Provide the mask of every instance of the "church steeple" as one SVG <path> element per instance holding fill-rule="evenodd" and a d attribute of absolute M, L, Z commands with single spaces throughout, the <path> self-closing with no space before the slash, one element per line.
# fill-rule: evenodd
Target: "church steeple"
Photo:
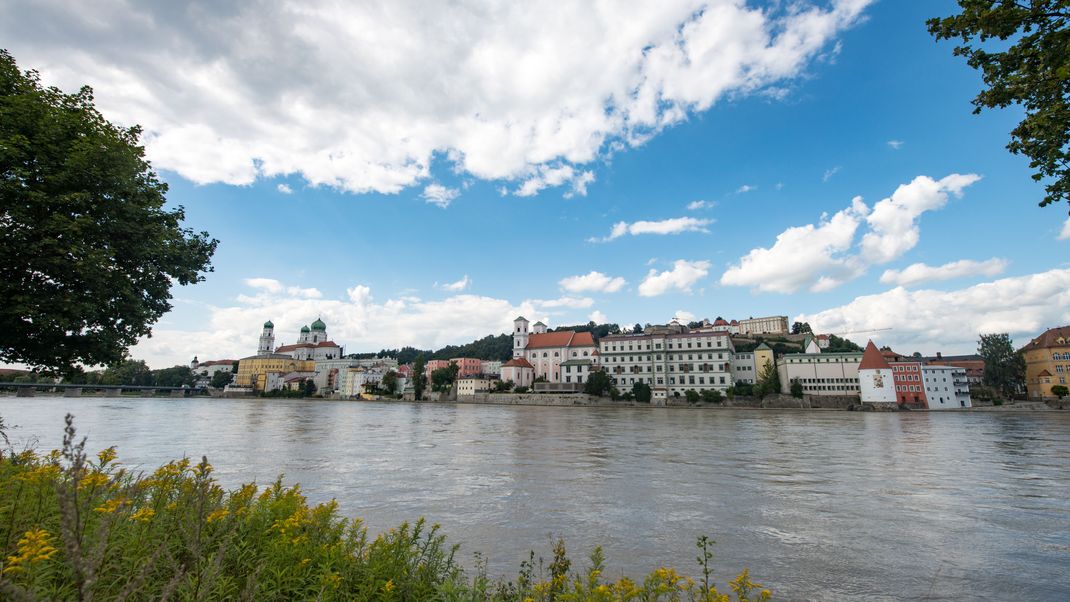
<path fill-rule="evenodd" d="M 274 350 L 274 343 L 273 324 L 270 320 L 264 323 L 262 333 L 259 340 L 257 355 L 271 354 Z"/>

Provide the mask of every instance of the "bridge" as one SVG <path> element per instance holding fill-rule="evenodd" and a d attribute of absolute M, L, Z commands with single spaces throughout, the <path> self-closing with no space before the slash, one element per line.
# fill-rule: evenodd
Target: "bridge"
<path fill-rule="evenodd" d="M 62 390 L 64 397 L 81 397 L 84 391 L 89 391 L 99 396 L 110 394 L 121 395 L 125 392 L 134 392 L 139 391 L 146 392 L 151 391 L 154 395 L 166 392 L 172 397 L 187 397 L 210 394 L 207 387 L 175 387 L 144 385 L 126 385 L 78 384 L 64 383 L 60 384 L 46 383 L 30 383 L 0 382 L 0 389 L 15 389 L 17 397 L 32 397 L 40 390 L 55 392 Z"/>

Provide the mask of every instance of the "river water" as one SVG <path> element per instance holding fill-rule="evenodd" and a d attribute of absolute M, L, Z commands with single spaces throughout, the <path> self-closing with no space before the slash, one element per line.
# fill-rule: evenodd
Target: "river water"
<path fill-rule="evenodd" d="M 601 544 L 608 558 L 608 576 L 638 575 L 665 564 L 696 576 L 694 538 L 705 533 L 717 541 L 715 566 L 719 585 L 744 566 L 781 599 L 1011 599 L 1070 600 L 1070 413 L 876 413 L 667 409 L 616 409 L 274 400 L 51 398 L 18 399 L 0 398 L 0 411 L 19 446 L 35 440 L 39 448 L 59 447 L 63 416 L 70 411 L 92 450 L 118 444 L 120 461 L 149 470 L 175 457 L 207 455 L 223 485 L 269 481 L 284 472 L 286 484 L 299 483 L 313 502 L 337 498 L 345 515 L 364 517 L 373 533 L 422 516 L 439 523 L 470 566 L 475 550 L 485 554 L 492 576 L 512 576 L 529 549 L 548 558 L 551 535 L 564 537 L 575 567 L 585 567 L 585 554 Z"/>

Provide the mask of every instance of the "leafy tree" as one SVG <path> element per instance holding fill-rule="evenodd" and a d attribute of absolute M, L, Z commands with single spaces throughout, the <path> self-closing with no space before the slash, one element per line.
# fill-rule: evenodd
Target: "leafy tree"
<path fill-rule="evenodd" d="M 791 333 L 796 335 L 800 334 L 813 333 L 811 326 L 805 322 L 801 322 L 795 321 L 791 328 Z"/>
<path fill-rule="evenodd" d="M 169 368 L 153 371 L 152 376 L 153 384 L 157 386 L 166 387 L 170 387 L 193 386 L 195 379 L 194 374 L 189 366 L 180 365 Z"/>
<path fill-rule="evenodd" d="M 105 370 L 101 376 L 101 384 L 110 385 L 128 385 L 149 386 L 155 384 L 153 374 L 145 362 L 141 360 L 126 360 L 116 366 L 111 367 Z"/>
<path fill-rule="evenodd" d="M 432 371 L 431 376 L 433 390 L 439 392 L 449 390 L 452 386 L 456 379 L 459 371 L 459 366 L 452 362 L 448 367 L 440 368 Z"/>
<path fill-rule="evenodd" d="M 515 384 L 512 380 L 507 380 L 505 381 L 498 381 L 495 385 L 494 392 L 508 392 L 514 388 Z"/>
<path fill-rule="evenodd" d="M 303 396 L 308 397 L 315 395 L 317 391 L 317 388 L 314 382 L 311 378 L 308 378 L 303 381 L 302 387 L 302 391 Z"/>
<path fill-rule="evenodd" d="M 981 334 L 978 344 L 978 354 L 984 359 L 984 384 L 991 386 L 999 390 L 1003 396 L 1009 396 L 1021 388 L 1025 381 L 1025 361 L 1021 354 L 1014 350 L 1012 341 L 1007 333 L 998 334 Z"/>
<path fill-rule="evenodd" d="M 803 398 L 804 392 L 802 383 L 797 380 L 793 380 L 790 387 L 790 392 L 792 396 L 799 399 Z"/>
<path fill-rule="evenodd" d="M 722 401 L 722 395 L 720 391 L 716 389 L 704 389 L 701 393 L 701 398 L 703 402 L 712 403 L 718 403 Z"/>
<path fill-rule="evenodd" d="M 635 400 L 644 403 L 650 403 L 652 399 L 652 390 L 648 383 L 635 383 L 632 388 L 632 394 Z"/>
<path fill-rule="evenodd" d="M 633 326 L 632 333 L 637 334 L 642 334 L 644 329 L 642 325 L 638 323 L 637 323 Z"/>
<path fill-rule="evenodd" d="M 397 371 L 389 370 L 383 377 L 381 383 L 382 388 L 389 394 L 393 394 L 397 391 L 398 377 Z"/>
<path fill-rule="evenodd" d="M 859 352 L 863 351 L 863 348 L 857 344 L 845 338 L 842 338 L 835 335 L 829 335 L 829 345 L 825 352 Z"/>
<path fill-rule="evenodd" d="M 689 403 L 693 403 L 698 402 L 700 398 L 700 394 L 696 390 L 692 389 L 685 390 L 685 398 Z"/>
<path fill-rule="evenodd" d="M 975 114 L 986 108 L 1004 108 L 1012 104 L 1024 107 L 1025 117 L 1012 132 L 1008 150 L 1029 157 L 1034 181 L 1047 180 L 1046 194 L 1040 206 L 1070 200 L 1070 47 L 1070 4 L 1065 0 L 958 0 L 963 12 L 947 17 L 930 19 L 927 23 L 929 31 L 938 41 L 956 39 L 962 41 L 954 50 L 954 56 L 965 56 L 969 66 L 980 70 L 986 87 L 972 100 Z M 992 39 L 1011 43 L 1001 45 L 1003 51 L 995 51 Z"/>
<path fill-rule="evenodd" d="M 525 393 L 529 391 L 529 388 L 525 386 L 519 386 L 514 389 L 514 392 L 520 394 Z"/>
<path fill-rule="evenodd" d="M 170 309 L 172 284 L 189 285 L 203 280 L 218 241 L 183 227 L 184 208 L 164 209 L 167 187 L 153 172 L 138 141 L 141 131 L 137 126 L 126 129 L 111 124 L 94 108 L 92 89 L 85 87 L 73 94 L 42 86 L 36 71 L 20 72 L 12 55 L 0 49 L 0 300 L 0 359 L 67 373 L 75 364 L 118 364 L 137 340 L 151 334 L 151 326 Z"/>
<path fill-rule="evenodd" d="M 1053 385 L 1051 389 L 1052 394 L 1057 396 L 1060 400 L 1064 397 L 1070 394 L 1070 390 L 1067 386 L 1063 385 Z"/>
<path fill-rule="evenodd" d="M 591 372 L 584 386 L 584 392 L 589 395 L 600 396 L 604 396 L 610 391 L 612 384 L 609 375 L 603 370 L 596 370 Z"/>
<path fill-rule="evenodd" d="M 233 381 L 234 373 L 220 370 L 214 373 L 209 383 L 212 388 L 224 388 Z"/>
<path fill-rule="evenodd" d="M 413 365 L 413 384 L 415 400 L 422 400 L 422 396 L 426 385 L 425 367 L 425 363 L 422 357 L 417 357 Z"/>
<path fill-rule="evenodd" d="M 780 384 L 778 372 L 775 364 L 767 360 L 758 373 L 757 382 L 753 388 L 755 393 L 759 398 L 763 398 L 768 395 L 780 392 Z"/>

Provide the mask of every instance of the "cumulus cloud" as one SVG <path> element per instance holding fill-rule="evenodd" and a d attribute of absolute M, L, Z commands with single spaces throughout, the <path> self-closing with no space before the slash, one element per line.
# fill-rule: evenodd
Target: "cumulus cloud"
<path fill-rule="evenodd" d="M 949 195 L 960 196 L 964 188 L 980 179 L 976 174 L 953 174 L 939 180 L 920 175 L 909 183 L 899 186 L 891 196 L 876 203 L 871 210 L 860 197 L 855 197 L 849 207 L 838 212 L 830 218 L 823 216 L 819 223 L 789 228 L 778 235 L 773 247 L 753 249 L 725 271 L 720 280 L 723 285 L 744 286 L 763 292 L 792 293 L 803 288 L 818 292 L 830 290 L 865 273 L 869 266 L 889 262 L 903 255 L 918 243 L 920 232 L 918 221 L 923 212 L 939 209 L 946 205 Z M 860 229 L 867 230 L 856 246 L 856 236 Z"/>
<path fill-rule="evenodd" d="M 894 150 L 898 150 L 905 144 L 903 141 L 894 139 L 887 142 L 888 146 Z"/>
<path fill-rule="evenodd" d="M 993 258 L 985 261 L 965 260 L 954 261 L 940 266 L 930 266 L 923 263 L 915 263 L 901 270 L 885 270 L 880 279 L 880 283 L 908 287 L 931 281 L 942 281 L 967 276 L 995 276 L 1004 272 L 1009 263 L 1006 259 Z"/>
<path fill-rule="evenodd" d="M 571 293 L 594 292 L 612 293 L 620 291 L 627 283 L 623 277 L 611 277 L 597 271 L 592 271 L 584 275 L 579 275 L 567 277 L 559 281 L 559 284 L 563 290 Z"/>
<path fill-rule="evenodd" d="M 284 183 L 277 184 L 277 191 L 283 194 L 288 194 L 286 195 L 292 194 L 293 190 L 290 186 Z"/>
<path fill-rule="evenodd" d="M 467 342 L 491 333 L 508 333 L 517 314 L 571 324 L 585 315 L 576 310 L 588 310 L 594 302 L 588 298 L 566 297 L 546 300 L 530 299 L 517 302 L 473 294 L 452 294 L 440 300 L 425 300 L 409 295 L 377 301 L 368 285 L 354 284 L 339 298 L 310 298 L 299 293 L 301 289 L 267 277 L 247 281 L 253 294 L 239 296 L 234 304 L 223 306 L 208 305 L 203 309 L 204 326 L 197 330 L 182 330 L 157 325 L 151 338 L 142 339 L 131 351 L 134 357 L 145 360 L 155 368 L 185 364 L 195 355 L 205 359 L 248 357 L 254 353 L 263 322 L 269 319 L 275 323 L 276 345 L 296 342 L 300 327 L 320 317 L 327 323 L 329 337 L 346 347 L 347 353 L 410 345 L 423 349 Z"/>
<path fill-rule="evenodd" d="M 245 284 L 250 287 L 262 291 L 262 294 L 278 294 L 285 293 L 292 296 L 310 299 L 314 299 L 322 297 L 322 293 L 316 288 L 302 288 L 294 286 L 285 286 L 278 280 L 267 278 L 249 278 L 244 280 Z"/>
<path fill-rule="evenodd" d="M 1068 218 L 1064 224 L 1060 233 L 1057 237 L 1058 240 L 1065 240 L 1070 239 L 1070 218 Z"/>
<path fill-rule="evenodd" d="M 674 318 L 682 324 L 686 324 L 695 320 L 696 315 L 692 313 L 685 310 L 677 310 L 674 315 Z"/>
<path fill-rule="evenodd" d="M 1070 269 L 1056 269 L 1031 275 L 1005 278 L 952 291 L 920 290 L 909 291 L 901 286 L 879 294 L 858 297 L 845 305 L 810 314 L 799 315 L 795 320 L 809 323 L 815 331 L 833 333 L 866 331 L 888 327 L 892 330 L 867 335 L 880 344 L 888 344 L 911 352 L 917 349 L 927 354 L 942 351 L 946 353 L 968 353 L 974 351 L 979 333 L 1010 333 L 1018 345 L 1023 344 L 1032 336 L 1048 327 L 1070 323 Z"/>
<path fill-rule="evenodd" d="M 433 182 L 425 187 L 421 196 L 429 203 L 436 205 L 444 209 L 448 207 L 452 201 L 459 196 L 459 191 Z"/>
<path fill-rule="evenodd" d="M 716 204 L 716 202 L 710 201 L 701 200 L 697 200 L 692 202 L 687 205 L 686 209 L 693 211 L 713 208 Z"/>
<path fill-rule="evenodd" d="M 602 312 L 598 310 L 594 310 L 589 316 L 589 320 L 594 322 L 597 324 L 602 324 L 609 323 L 607 316 Z"/>
<path fill-rule="evenodd" d="M 626 235 L 637 235 L 646 234 L 665 235 L 678 234 L 686 232 L 694 232 L 709 233 L 708 226 L 715 220 L 689 217 L 681 217 L 655 221 L 618 222 L 613 226 L 609 235 L 603 238 L 592 237 L 587 240 L 591 242 L 608 242 Z"/>
<path fill-rule="evenodd" d="M 751 6 L 739 0 L 669 0 L 620 8 L 613 4 L 551 2 L 442 4 L 408 1 L 340 3 L 323 0 L 280 4 L 176 3 L 72 3 L 59 0 L 14 0 L 0 4 L 0 37 L 25 68 L 39 68 L 46 82 L 74 90 L 86 83 L 95 87 L 98 107 L 112 120 L 145 126 L 148 156 L 157 168 L 172 170 L 195 183 L 249 184 L 258 178 L 297 174 L 313 186 L 330 186 L 344 191 L 395 193 L 431 177 L 431 163 L 441 157 L 452 170 L 483 179 L 522 182 L 516 191 L 527 195 L 558 182 L 581 196 L 594 175 L 580 167 L 636 146 L 726 97 L 784 90 L 836 41 L 838 34 L 858 21 L 871 0 L 812 0 Z"/>
<path fill-rule="evenodd" d="M 463 278 L 455 282 L 438 285 L 442 290 L 453 292 L 458 292 L 466 290 L 469 286 L 471 282 L 469 277 L 466 273 Z"/>
<path fill-rule="evenodd" d="M 646 277 L 640 284 L 638 288 L 639 295 L 647 297 L 661 295 L 674 290 L 685 292 L 690 292 L 692 285 L 708 275 L 710 261 L 698 261 L 676 260 L 671 270 L 659 272 L 652 268 Z"/>

